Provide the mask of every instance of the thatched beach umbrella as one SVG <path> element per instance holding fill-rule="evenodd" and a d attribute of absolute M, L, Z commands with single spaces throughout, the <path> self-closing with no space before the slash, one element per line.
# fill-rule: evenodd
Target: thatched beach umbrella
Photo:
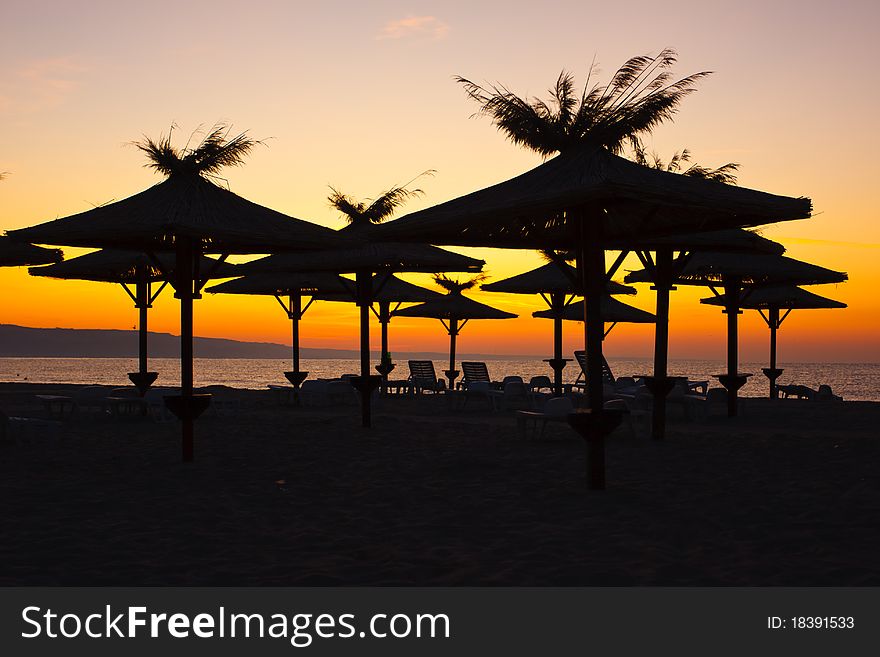
<path fill-rule="evenodd" d="M 181 304 L 181 395 L 165 397 L 169 407 L 181 420 L 183 461 L 193 460 L 193 421 L 208 405 L 210 397 L 193 395 L 192 340 L 194 299 L 198 298 L 206 281 L 198 256 L 205 253 L 221 253 L 221 261 L 231 254 L 276 252 L 282 250 L 331 248 L 340 246 L 346 239 L 332 230 L 294 218 L 247 200 L 218 185 L 213 180 L 224 166 L 241 164 L 245 154 L 257 143 L 243 134 L 228 139 L 228 129 L 219 125 L 197 147 L 181 151 L 172 146 L 169 135 L 157 142 L 147 139 L 138 146 L 147 153 L 150 166 L 166 176 L 165 180 L 134 196 L 74 215 L 9 233 L 18 238 L 36 243 L 101 248 L 120 248 L 152 253 L 174 251 L 176 279 L 171 283 Z"/>
<path fill-rule="evenodd" d="M 387 274 L 373 275 L 371 282 L 371 297 L 374 303 L 370 307 L 380 324 L 381 340 L 380 363 L 374 367 L 385 381 L 395 366 L 391 359 L 389 348 L 388 329 L 393 312 L 399 309 L 402 303 L 419 303 L 442 298 L 442 294 L 407 282 L 393 275 Z M 357 291 L 354 282 L 347 279 L 341 279 L 346 282 L 347 291 L 343 293 L 334 293 L 322 291 L 315 297 L 323 300 L 341 302 L 357 302 Z"/>
<path fill-rule="evenodd" d="M 748 253 L 764 253 L 780 255 L 785 251 L 783 245 L 762 237 L 753 231 L 734 229 L 661 237 L 646 241 L 634 251 L 651 277 L 652 286 L 656 294 L 656 316 L 654 350 L 654 375 L 646 378 L 646 385 L 653 394 L 652 415 L 652 436 L 654 440 L 662 440 L 665 436 L 666 414 L 666 398 L 675 383 L 668 375 L 668 337 L 670 292 L 675 289 L 673 284 L 682 267 L 688 262 L 690 254 L 702 250 Z"/>
<path fill-rule="evenodd" d="M 440 320 L 450 336 L 450 359 L 449 369 L 443 372 L 448 377 L 450 391 L 454 389 L 454 383 L 459 373 L 455 366 L 457 336 L 470 319 L 505 319 L 516 318 L 517 315 L 491 307 L 463 296 L 462 292 L 475 286 L 483 277 L 479 276 L 467 281 L 457 281 L 438 274 L 434 280 L 449 293 L 435 300 L 398 310 L 393 314 L 397 316 L 434 318 Z"/>
<path fill-rule="evenodd" d="M 485 262 L 425 244 L 377 242 L 363 244 L 357 247 L 298 254 L 276 254 L 238 266 L 243 273 L 303 272 L 321 271 L 342 274 L 355 274 L 356 302 L 359 308 L 360 350 L 360 376 L 354 383 L 361 394 L 362 427 L 367 428 L 371 427 L 371 393 L 381 383 L 381 376 L 373 376 L 370 372 L 369 313 L 373 302 L 373 275 L 385 276 L 397 272 L 481 271 Z M 358 231 L 359 236 L 373 231 Z"/>
<path fill-rule="evenodd" d="M 560 257 L 553 261 L 531 271 L 481 286 L 486 291 L 519 294 L 539 294 L 548 306 L 550 315 L 539 315 L 543 317 L 547 316 L 554 319 L 554 340 L 553 357 L 547 361 L 554 373 L 554 395 L 558 396 L 562 394 L 562 373 L 569 359 L 562 358 L 562 314 L 580 290 L 577 271 Z M 634 289 L 609 280 L 606 284 L 607 294 L 636 294 Z"/>
<path fill-rule="evenodd" d="M 32 275 L 58 279 L 118 283 L 132 300 L 139 313 L 139 367 L 137 372 L 128 373 L 129 378 L 143 396 L 158 377 L 158 373 L 148 371 L 148 310 L 167 284 L 174 280 L 175 255 L 168 253 L 156 253 L 151 257 L 144 253 L 111 249 L 104 249 L 45 267 L 31 267 L 28 272 Z M 236 275 L 232 266 L 201 255 L 198 267 L 208 278 L 222 278 Z M 160 283 L 159 288 L 153 292 L 152 287 L 153 283 Z M 129 288 L 134 285 L 134 292 Z"/>
<path fill-rule="evenodd" d="M 709 287 L 718 297 L 723 295 L 717 289 L 723 289 L 724 311 L 727 316 L 728 339 L 727 358 L 727 373 L 716 376 L 728 392 L 728 416 L 737 415 L 737 393 L 751 375 L 738 372 L 738 317 L 741 301 L 756 288 L 772 285 L 791 284 L 819 284 L 844 282 L 847 278 L 846 273 L 838 272 L 780 255 L 702 251 L 685 256 L 684 260 L 673 265 L 678 273 L 674 281 L 678 284 Z M 646 268 L 626 275 L 625 281 L 629 283 L 650 281 L 651 277 Z"/>
<path fill-rule="evenodd" d="M 344 280 L 337 275 L 324 272 L 295 273 L 254 274 L 222 283 L 205 290 L 210 293 L 240 294 L 249 295 L 269 295 L 275 298 L 291 322 L 292 346 L 291 371 L 284 372 L 285 377 L 297 391 L 310 372 L 300 370 L 300 350 L 299 325 L 305 313 L 317 298 L 319 293 L 333 293 L 344 294 L 347 288 Z M 309 299 L 303 306 L 304 298 Z"/>
<path fill-rule="evenodd" d="M 611 325 L 604 329 L 603 338 L 607 336 L 617 323 L 655 323 L 655 315 L 651 313 L 622 302 L 607 294 L 602 300 L 603 321 Z M 533 318 L 559 319 L 567 321 L 583 321 L 584 309 L 582 300 L 568 305 L 558 312 L 551 309 L 533 312 Z"/>
<path fill-rule="evenodd" d="M 751 290 L 745 293 L 737 303 L 740 308 L 757 310 L 768 326 L 770 332 L 769 367 L 762 370 L 765 376 L 769 379 L 770 391 L 770 398 L 775 399 L 778 395 L 776 381 L 784 370 L 777 368 L 777 332 L 783 322 L 794 309 L 822 309 L 847 308 L 846 304 L 807 291 L 792 285 L 786 286 L 770 287 Z M 701 299 L 701 303 L 719 306 L 724 306 L 727 300 L 722 296 L 715 296 L 705 299 Z"/>
<path fill-rule="evenodd" d="M 0 236 L 0 266 L 9 267 L 33 265 L 42 265 L 60 262 L 64 256 L 59 249 L 48 249 L 36 246 L 32 244 L 12 239 L 6 236 Z"/>

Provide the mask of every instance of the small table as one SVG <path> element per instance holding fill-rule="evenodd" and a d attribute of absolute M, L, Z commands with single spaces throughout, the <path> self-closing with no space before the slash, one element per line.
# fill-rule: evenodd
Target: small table
<path fill-rule="evenodd" d="M 148 408 L 148 404 L 144 398 L 140 397 L 107 397 L 106 402 L 113 416 L 119 416 L 127 414 L 138 414 L 146 415 Z"/>
<path fill-rule="evenodd" d="M 64 417 L 65 410 L 69 409 L 72 415 L 75 405 L 74 401 L 70 396 L 54 395 L 36 395 L 36 398 L 43 402 L 47 413 L 51 418 L 57 414 L 59 418 Z"/>

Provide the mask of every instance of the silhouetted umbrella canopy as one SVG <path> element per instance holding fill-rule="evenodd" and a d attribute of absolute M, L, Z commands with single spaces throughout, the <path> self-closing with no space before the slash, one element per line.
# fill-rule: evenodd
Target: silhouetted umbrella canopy
<path fill-rule="evenodd" d="M 42 248 L 29 243 L 11 239 L 0 235 L 0 266 L 13 266 L 42 265 L 61 261 L 63 257 L 61 250 Z"/>
<path fill-rule="evenodd" d="M 785 247 L 781 244 L 772 240 L 765 238 L 753 231 L 740 229 L 721 230 L 663 236 L 644 240 L 635 244 L 634 248 L 646 250 L 655 250 L 659 248 L 671 248 L 675 250 L 685 250 L 694 251 L 699 250 L 748 252 L 758 252 L 781 255 L 785 252 Z"/>
<path fill-rule="evenodd" d="M 567 264 L 551 262 L 533 270 L 506 279 L 483 285 L 480 288 L 487 291 L 520 294 L 531 294 L 560 292 L 568 294 L 577 293 L 573 281 L 577 280 L 577 274 L 575 268 Z M 636 289 L 610 280 L 606 285 L 606 291 L 610 294 L 636 294 Z M 564 270 L 569 270 L 567 275 Z"/>
<path fill-rule="evenodd" d="M 779 255 L 714 252 L 698 252 L 690 255 L 676 280 L 678 284 L 702 286 L 713 286 L 722 284 L 725 277 L 737 277 L 745 284 L 754 285 L 767 285 L 788 283 L 797 284 L 839 283 L 848 279 L 846 274 Z M 628 273 L 624 280 L 628 283 L 651 281 L 651 273 L 644 269 Z"/>
<path fill-rule="evenodd" d="M 617 322 L 636 323 L 653 323 L 656 319 L 655 315 L 619 301 L 607 295 L 602 298 L 602 318 L 604 322 L 613 323 Z M 567 305 L 560 314 L 562 319 L 574 321 L 584 321 L 584 315 L 583 300 L 579 302 Z M 557 315 L 552 309 L 534 312 L 533 317 L 540 318 L 555 319 Z"/>
<path fill-rule="evenodd" d="M 772 222 L 810 217 L 811 203 L 808 198 L 790 198 L 644 167 L 597 147 L 586 147 L 559 155 L 531 170 L 504 182 L 411 214 L 376 228 L 374 239 L 430 242 L 437 244 L 523 248 L 569 248 L 577 235 L 577 222 L 568 220 L 565 212 L 588 206 L 603 210 L 603 232 L 607 248 L 628 247 L 635 241 L 670 234 L 760 225 Z"/>
<path fill-rule="evenodd" d="M 392 275 L 380 274 L 373 276 L 371 280 L 372 286 L 371 298 L 377 302 L 401 303 L 414 302 L 425 302 L 431 300 L 441 299 L 444 295 L 435 291 L 412 284 Z M 321 300 L 347 302 L 354 301 L 355 281 L 348 280 L 345 282 L 346 292 L 334 292 L 322 289 L 314 297 Z"/>
<path fill-rule="evenodd" d="M 102 248 L 171 250 L 171 236 L 188 237 L 205 242 L 204 252 L 219 253 L 254 253 L 293 249 L 333 248 L 347 243 L 346 238 L 327 228 L 291 217 L 247 200 L 219 186 L 199 175 L 173 174 L 163 181 L 129 198 L 28 228 L 8 232 L 16 238 L 36 243 Z"/>
<path fill-rule="evenodd" d="M 759 288 L 748 293 L 746 297 L 740 302 L 739 307 L 746 309 L 801 309 L 846 308 L 847 304 L 812 293 L 795 286 L 780 286 L 774 287 Z M 723 295 L 700 300 L 702 304 L 721 306 L 725 305 Z"/>
<path fill-rule="evenodd" d="M 345 282 L 337 275 L 325 272 L 281 273 L 254 274 L 232 280 L 207 288 L 206 292 L 213 293 L 242 294 L 253 295 L 285 295 L 293 293 L 312 294 L 331 292 L 342 294 L 349 292 Z"/>
<path fill-rule="evenodd" d="M 146 269 L 148 281 L 163 281 L 173 272 L 175 264 L 175 255 L 170 253 L 157 253 L 156 258 L 161 265 L 161 269 L 153 259 L 143 252 L 111 249 L 103 249 L 52 265 L 43 267 L 32 267 L 28 270 L 31 275 L 62 279 L 98 281 L 99 282 L 138 283 L 138 268 Z M 201 255 L 199 262 L 199 275 L 214 278 L 226 278 L 238 275 L 233 265 Z"/>
<path fill-rule="evenodd" d="M 517 315 L 500 310 L 473 300 L 458 293 L 443 294 L 439 299 L 395 311 L 393 316 L 419 317 L 434 318 L 443 320 L 488 319 L 506 319 L 518 317 Z"/>
<path fill-rule="evenodd" d="M 355 247 L 305 253 L 290 253 L 271 255 L 239 266 L 242 273 L 280 272 L 287 271 L 330 271 L 338 273 L 350 273 L 365 269 L 373 271 L 386 270 L 405 272 L 438 272 L 443 271 L 466 272 L 479 272 L 485 262 L 425 244 L 381 243 L 368 243 Z"/>

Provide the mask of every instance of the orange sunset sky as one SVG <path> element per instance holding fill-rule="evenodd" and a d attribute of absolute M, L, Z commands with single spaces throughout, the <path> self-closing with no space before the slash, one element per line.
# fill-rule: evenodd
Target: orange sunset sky
<path fill-rule="evenodd" d="M 437 175 L 418 181 L 426 196 L 410 201 L 400 214 L 435 204 L 516 175 L 542 162 L 540 157 L 510 144 L 485 118 L 471 117 L 476 108 L 452 77 L 503 83 L 520 95 L 543 96 L 564 67 L 582 84 L 595 57 L 601 83 L 628 57 L 672 47 L 679 51 L 678 75 L 714 71 L 684 103 L 674 123 L 661 125 L 647 143 L 665 159 L 684 146 L 705 166 L 738 161 L 740 185 L 814 200 L 814 218 L 765 227 L 762 234 L 786 244 L 788 255 L 849 273 L 850 283 L 810 289 L 849 304 L 846 310 L 793 312 L 780 333 L 780 361 L 880 362 L 880 223 L 876 204 L 880 139 L 874 124 L 880 100 L 877 70 L 879 5 L 872 1 L 802 2 L 742 0 L 736 3 L 672 2 L 372 2 L 67 2 L 5 1 L 0 34 L 0 171 L 9 173 L 0 184 L 0 229 L 18 228 L 76 212 L 136 193 L 159 180 L 130 141 L 164 133 L 175 121 L 178 146 L 196 129 L 222 120 L 266 142 L 252 153 L 246 166 L 226 171 L 230 188 L 240 195 L 296 217 L 336 228 L 344 224 L 327 203 L 328 185 L 359 198 L 375 196 L 431 167 Z M 113 285 L 35 279 L 23 268 L 0 269 L 1 322 L 40 327 L 134 328 L 137 316 L 128 297 Z M 529 316 L 544 305 L 539 297 L 476 293 L 480 300 L 521 315 L 517 320 L 472 322 L 461 333 L 460 352 L 547 355 L 551 347 L 550 322 Z M 207 295 L 196 304 L 196 335 L 289 343 L 289 324 L 272 298 Z M 672 296 L 670 352 L 676 358 L 724 358 L 724 319 L 719 309 L 698 304 L 706 289 L 681 288 Z M 357 348 L 355 308 L 349 304 L 318 303 L 310 310 L 301 329 L 304 347 Z M 447 337 L 436 320 L 399 318 L 392 323 L 392 352 L 446 349 Z M 535 253 L 480 249 L 460 249 L 485 260 L 492 281 L 542 264 Z M 653 328 L 620 325 L 605 343 L 611 356 L 650 356 Z M 764 359 L 768 330 L 756 312 L 742 316 L 742 360 Z M 151 330 L 178 333 L 177 303 L 165 292 L 151 314 Z M 653 311 L 654 297 L 646 285 L 626 302 Z M 580 324 L 567 325 L 566 350 L 583 341 Z M 413 275 L 408 280 L 431 286 L 430 277 Z"/>

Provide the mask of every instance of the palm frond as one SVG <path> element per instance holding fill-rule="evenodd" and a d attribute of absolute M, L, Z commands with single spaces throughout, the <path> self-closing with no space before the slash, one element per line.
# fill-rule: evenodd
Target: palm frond
<path fill-rule="evenodd" d="M 682 170 L 684 165 L 690 162 L 692 157 L 690 150 L 686 148 L 674 153 L 669 162 L 665 162 L 655 153 L 648 155 L 644 145 L 638 138 L 634 138 L 630 141 L 631 151 L 630 158 L 638 164 L 651 168 L 668 172 L 705 179 L 732 185 L 737 183 L 737 173 L 740 165 L 736 163 L 728 163 L 714 169 L 695 163 L 686 169 Z"/>
<path fill-rule="evenodd" d="M 424 190 L 416 188 L 410 190 L 408 186 L 420 177 L 434 175 L 435 170 L 429 169 L 402 185 L 395 186 L 384 192 L 375 199 L 368 199 L 369 205 L 365 202 L 359 202 L 341 193 L 331 186 L 330 188 L 332 192 L 328 199 L 332 207 L 341 212 L 350 224 L 378 224 L 390 218 L 399 206 L 406 202 L 409 198 L 424 195 Z"/>
<path fill-rule="evenodd" d="M 473 288 L 484 281 L 488 278 L 486 274 L 480 274 L 465 280 L 453 279 L 442 273 L 438 273 L 433 276 L 435 283 L 452 294 L 459 294 L 464 291 Z"/>
<path fill-rule="evenodd" d="M 589 86 L 589 80 L 580 98 L 574 94 L 574 77 L 564 69 L 558 77 L 555 86 L 550 92 L 551 102 L 520 97 L 501 85 L 482 86 L 460 76 L 455 78 L 464 88 L 469 97 L 480 105 L 479 114 L 489 116 L 498 129 L 514 144 L 530 148 L 545 157 L 588 143 L 604 147 L 616 153 L 620 152 L 628 141 L 648 132 L 674 115 L 683 99 L 695 90 L 697 82 L 711 72 L 695 73 L 674 82 L 670 69 L 677 61 L 676 51 L 666 48 L 656 56 L 641 55 L 629 59 L 612 75 L 610 84 Z M 595 64 L 589 71 L 588 81 L 595 70 Z"/>
<path fill-rule="evenodd" d="M 568 262 L 574 260 L 577 254 L 573 251 L 551 250 L 540 250 L 539 252 L 543 260 L 549 263 Z"/>
<path fill-rule="evenodd" d="M 172 132 L 176 126 L 172 125 L 168 135 L 160 135 L 158 141 L 146 136 L 142 141 L 134 142 L 135 146 L 145 153 L 148 161 L 146 165 L 167 176 L 178 175 L 199 175 L 209 177 L 216 176 L 222 168 L 244 164 L 245 157 L 254 146 L 264 142 L 250 138 L 245 132 L 229 137 L 230 127 L 223 124 L 216 124 L 195 148 L 190 148 L 189 143 L 182 149 L 176 148 L 171 141 Z"/>

